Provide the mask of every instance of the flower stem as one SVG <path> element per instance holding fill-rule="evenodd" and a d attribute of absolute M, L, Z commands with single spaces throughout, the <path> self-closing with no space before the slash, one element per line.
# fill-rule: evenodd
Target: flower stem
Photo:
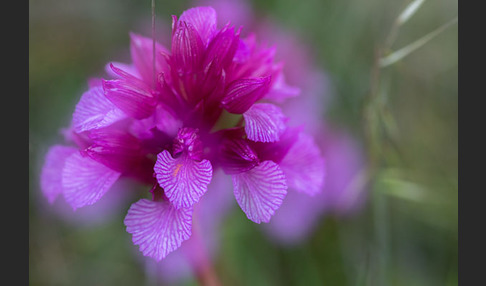
<path fill-rule="evenodd" d="M 193 253 L 190 255 L 196 255 L 197 259 L 191 261 L 193 265 L 196 275 L 197 279 L 200 285 L 207 286 L 218 286 L 222 285 L 213 267 L 206 248 L 203 241 L 201 233 L 201 227 L 198 221 L 198 217 L 194 215 L 193 224 L 193 230 L 191 239 L 194 239 L 195 249 L 197 253 Z"/>
<path fill-rule="evenodd" d="M 209 286 L 220 286 L 221 284 L 210 263 L 206 264 L 197 271 L 197 278 L 199 282 L 200 285 Z"/>

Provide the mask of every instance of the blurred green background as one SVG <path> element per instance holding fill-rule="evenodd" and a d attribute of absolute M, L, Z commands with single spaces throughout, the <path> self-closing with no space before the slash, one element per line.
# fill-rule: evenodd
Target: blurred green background
<path fill-rule="evenodd" d="M 263 234 L 260 228 L 235 210 L 223 227 L 221 251 L 214 268 L 225 285 L 457 285 L 458 273 L 458 125 L 458 31 L 456 23 L 396 64 L 379 70 L 379 80 L 373 77 L 377 49 L 383 46 L 396 18 L 410 1 L 360 0 L 305 1 L 271 0 L 251 2 L 255 10 L 261 17 L 268 17 L 299 35 L 316 52 L 316 63 L 327 72 L 336 95 L 330 107 L 328 120 L 348 128 L 365 144 L 373 173 L 369 201 L 364 210 L 356 216 L 343 219 L 325 217 L 306 243 L 289 248 L 276 245 Z M 29 11 L 29 156 L 30 163 L 29 216 L 29 279 L 31 285 L 152 285 L 133 253 L 133 246 L 123 224 L 123 218 L 130 202 L 106 222 L 91 226 L 74 225 L 45 210 L 39 190 L 39 172 L 49 145 L 63 142 L 58 130 L 68 126 L 75 105 L 86 88 L 88 78 L 102 74 L 105 62 L 127 58 L 129 43 L 128 31 L 139 31 L 150 25 L 150 1 L 119 1 L 31 0 Z M 457 17 L 459 4 L 454 0 L 426 1 L 413 17 L 399 29 L 393 44 L 384 54 L 400 49 Z M 157 1 L 157 19 L 167 19 L 172 14 L 178 15 L 193 3 L 188 1 Z M 197 285 L 197 280 L 189 280 L 185 285 Z M 168 30 L 170 22 L 161 22 Z"/>

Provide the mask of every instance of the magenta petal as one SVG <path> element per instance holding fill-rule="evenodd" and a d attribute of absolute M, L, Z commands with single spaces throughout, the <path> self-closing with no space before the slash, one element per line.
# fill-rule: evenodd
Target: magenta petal
<path fill-rule="evenodd" d="M 211 41 L 208 46 L 205 57 L 204 62 L 204 66 L 206 70 L 210 66 L 216 70 L 220 70 L 229 66 L 233 60 L 233 58 L 239 45 L 239 33 L 235 34 L 234 29 L 229 27 L 230 26 L 226 26 L 221 30 L 219 31 Z"/>
<path fill-rule="evenodd" d="M 280 136 L 279 140 L 275 142 L 256 142 L 250 141 L 252 147 L 258 155 L 261 161 L 271 160 L 279 164 L 283 159 L 286 155 L 289 150 L 298 139 L 299 135 L 302 131 L 304 126 L 300 126 L 296 127 L 287 127 L 283 133 Z"/>
<path fill-rule="evenodd" d="M 200 37 L 194 27 L 190 23 L 184 22 L 180 22 L 177 26 L 172 39 L 172 49 L 171 47 L 172 54 L 171 58 L 173 67 L 179 72 L 188 73 L 197 71 L 200 67 L 201 62 L 204 54 L 204 49 L 205 47 Z"/>
<path fill-rule="evenodd" d="M 203 159 L 203 145 L 200 139 L 199 133 L 199 129 L 188 127 L 182 127 L 178 132 L 177 136 L 174 141 L 173 148 L 173 153 L 175 157 L 182 153 L 189 158 L 198 162 Z"/>
<path fill-rule="evenodd" d="M 120 130 L 108 128 L 109 129 L 100 129 L 94 130 L 89 134 L 92 144 L 83 151 L 83 155 L 86 155 L 112 169 L 121 172 L 125 172 L 139 165 L 143 160 L 145 154 L 143 152 L 140 140 L 130 134 Z"/>
<path fill-rule="evenodd" d="M 50 148 L 46 156 L 45 162 L 42 168 L 40 180 L 40 185 L 42 193 L 47 197 L 49 203 L 51 204 L 54 202 L 58 195 L 62 193 L 62 170 L 64 166 L 66 159 L 71 155 L 77 151 L 77 149 L 72 147 L 68 147 L 59 145 L 55 145 Z"/>
<path fill-rule="evenodd" d="M 255 151 L 251 147 L 248 142 L 248 140 L 234 138 L 236 139 L 229 139 L 223 140 L 220 150 L 220 158 L 221 164 L 223 169 L 226 174 L 236 174 L 248 171 L 258 165 L 260 161 Z"/>
<path fill-rule="evenodd" d="M 289 188 L 312 195 L 314 195 L 322 190 L 325 176 L 325 162 L 318 147 L 311 136 L 301 133 L 297 141 L 289 150 L 279 165 L 285 174 Z"/>
<path fill-rule="evenodd" d="M 125 71 L 129 74 L 135 77 L 140 79 L 142 78 L 140 74 L 137 70 L 135 66 L 131 64 L 127 64 L 118 62 L 111 62 L 105 65 L 105 70 L 108 75 L 113 78 L 123 78 L 123 77 L 113 71 L 111 67 L 112 65 L 120 69 Z"/>
<path fill-rule="evenodd" d="M 274 142 L 279 140 L 280 136 L 286 129 L 285 122 L 286 118 L 279 107 L 272 104 L 262 103 L 254 105 L 247 111 L 243 114 L 245 121 L 245 130 L 249 140 L 260 142 Z"/>
<path fill-rule="evenodd" d="M 184 22 L 189 23 L 195 28 L 204 44 L 207 44 L 209 40 L 212 35 L 216 30 L 217 19 L 216 16 L 216 11 L 211 7 L 197 7 L 186 10 L 182 13 L 179 19 L 179 22 Z"/>
<path fill-rule="evenodd" d="M 199 162 L 193 160 L 184 154 L 174 159 L 166 149 L 157 155 L 157 161 L 155 164 L 154 169 L 158 183 L 163 188 L 167 197 L 176 208 L 191 207 L 194 203 L 198 202 L 200 198 L 206 191 L 212 177 L 212 168 L 211 163 L 207 160 L 203 160 Z"/>
<path fill-rule="evenodd" d="M 62 173 L 63 194 L 67 202 L 75 209 L 82 207 L 86 205 L 91 205 L 100 199 L 111 187 L 119 177 L 120 173 L 115 171 L 96 161 L 88 157 L 83 157 L 78 151 L 69 156 L 66 160 Z"/>
<path fill-rule="evenodd" d="M 119 75 L 120 79 L 108 80 L 103 80 L 102 83 L 105 96 L 115 105 L 130 116 L 137 119 L 141 119 L 149 117 L 154 111 L 156 104 L 156 100 L 150 88 L 145 82 L 126 72 L 111 65 L 112 71 Z"/>
<path fill-rule="evenodd" d="M 147 118 L 139 120 L 135 120 L 130 124 L 129 129 L 131 133 L 132 134 L 137 138 L 144 140 L 152 139 L 154 136 L 154 132 L 152 131 L 156 128 L 155 119 L 154 121 L 155 114 Z"/>
<path fill-rule="evenodd" d="M 162 104 L 158 104 L 153 115 L 147 118 L 140 120 L 135 120 L 130 126 L 130 131 L 137 137 L 143 139 L 149 139 L 154 138 L 154 129 L 157 129 L 166 134 L 172 138 L 176 136 L 179 129 L 182 128 L 182 121 L 178 119 L 174 112 Z"/>
<path fill-rule="evenodd" d="M 74 131 L 78 133 L 92 129 L 96 129 L 108 126 L 115 122 L 116 122 L 127 117 L 125 113 L 118 108 L 104 96 L 103 88 L 98 86 L 99 87 L 93 87 L 83 94 L 79 102 L 76 106 L 73 116 L 73 120 L 72 124 Z"/>
<path fill-rule="evenodd" d="M 199 0 L 196 2 L 200 5 L 209 5 L 213 7 L 217 12 L 217 17 L 218 23 L 225 23 L 230 22 L 234 24 L 246 26 L 252 26 L 254 18 L 254 11 L 252 11 L 252 7 L 250 2 L 246 0 Z"/>
<path fill-rule="evenodd" d="M 227 110 L 231 113 L 241 114 L 248 110 L 256 101 L 262 98 L 265 93 L 268 89 L 270 83 L 271 77 L 264 77 L 262 78 L 251 78 L 239 79 L 234 81 L 228 86 L 225 97 L 223 98 L 222 103 L 226 110 Z"/>
<path fill-rule="evenodd" d="M 124 221 L 128 233 L 132 234 L 132 240 L 135 245 L 139 245 L 139 248 L 143 255 L 151 257 L 158 261 L 162 260 L 170 253 L 180 247 L 182 242 L 190 238 L 192 225 L 192 208 L 188 208 L 176 209 L 167 202 L 161 201 L 151 201 L 146 199 L 142 199 L 130 206 Z"/>
<path fill-rule="evenodd" d="M 211 261 L 216 258 L 221 248 L 220 229 L 222 222 L 228 217 L 227 215 L 234 205 L 234 198 L 231 192 L 227 191 L 231 189 L 231 178 L 226 176 L 220 169 L 213 174 L 213 178 L 209 186 L 207 192 L 195 207 L 193 213 L 193 219 L 194 223 L 191 236 L 188 240 L 181 244 L 180 248 L 170 254 L 160 262 L 148 261 L 148 275 L 155 277 L 161 282 L 169 283 L 166 285 L 174 285 L 182 283 L 187 279 L 194 276 L 197 272 L 202 271 L 207 267 L 208 259 Z"/>
<path fill-rule="evenodd" d="M 277 164 L 271 161 L 266 161 L 247 172 L 238 174 L 232 176 L 235 197 L 238 203 L 249 219 L 257 223 L 264 222 L 269 222 L 272 216 L 282 203 L 287 193 L 287 187 L 285 175 Z"/>
<path fill-rule="evenodd" d="M 183 122 L 179 119 L 175 112 L 174 112 L 164 105 L 160 104 L 156 109 L 155 114 L 155 118 L 154 118 L 157 129 L 173 137 L 177 135 L 178 130 L 183 127 Z"/>
<path fill-rule="evenodd" d="M 237 63 L 243 63 L 247 61 L 250 57 L 251 53 L 251 50 L 248 44 L 246 44 L 244 40 L 240 39 L 239 40 L 239 41 L 237 49 L 234 56 L 233 61 Z"/>
<path fill-rule="evenodd" d="M 151 38 L 147 38 L 134 33 L 130 33 L 131 42 L 130 47 L 130 54 L 136 68 L 140 74 L 142 79 L 146 82 L 152 82 L 154 78 L 153 77 L 153 55 L 154 57 L 153 48 L 153 41 Z M 166 58 L 163 56 L 169 54 L 169 52 L 165 47 L 160 44 L 156 42 L 155 45 L 155 67 L 156 75 L 165 70 L 167 66 Z"/>

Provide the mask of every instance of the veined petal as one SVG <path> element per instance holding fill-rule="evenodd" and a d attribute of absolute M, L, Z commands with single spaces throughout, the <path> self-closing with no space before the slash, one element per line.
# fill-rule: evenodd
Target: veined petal
<path fill-rule="evenodd" d="M 311 136 L 301 133 L 297 141 L 289 150 L 279 165 L 283 171 L 287 179 L 288 187 L 310 195 L 314 195 L 322 190 L 325 176 L 325 162 L 318 147 Z"/>
<path fill-rule="evenodd" d="M 153 114 L 156 104 L 156 100 L 149 87 L 145 82 L 126 72 L 111 65 L 111 69 L 121 77 L 119 79 L 109 80 L 103 80 L 102 83 L 105 96 L 116 106 L 130 116 L 137 119 L 141 119 L 146 118 Z"/>
<path fill-rule="evenodd" d="M 304 126 L 300 126 L 296 127 L 287 127 L 283 133 L 280 136 L 279 140 L 275 142 L 258 142 L 250 141 L 250 145 L 256 152 L 261 161 L 265 161 L 270 160 L 279 164 L 283 159 L 286 155 L 289 150 L 297 140 L 299 137 L 299 135 L 302 131 Z"/>
<path fill-rule="evenodd" d="M 130 33 L 131 42 L 130 47 L 130 51 L 131 57 L 136 68 L 140 74 L 142 79 L 146 82 L 153 82 L 153 40 L 134 33 Z M 155 45 L 155 69 L 156 75 L 164 71 L 167 66 L 166 60 L 164 56 L 169 54 L 169 52 L 165 47 L 160 44 L 156 42 Z"/>
<path fill-rule="evenodd" d="M 49 150 L 46 156 L 45 162 L 42 168 L 40 180 L 40 185 L 42 193 L 47 197 L 49 203 L 51 204 L 54 202 L 58 195 L 62 193 L 62 170 L 64 166 L 66 159 L 71 155 L 77 151 L 77 148 L 58 145 L 53 145 Z"/>
<path fill-rule="evenodd" d="M 79 102 L 76 106 L 73 116 L 73 120 L 72 124 L 74 131 L 78 133 L 92 129 L 96 129 L 108 126 L 115 122 L 116 122 L 127 117 L 127 115 L 106 98 L 102 87 L 98 86 L 90 89 L 83 94 Z"/>
<path fill-rule="evenodd" d="M 132 135 L 123 131 L 114 129 L 98 129 L 93 131 L 88 135 L 92 141 L 91 145 L 83 151 L 86 154 L 93 159 L 116 171 L 123 172 L 127 171 L 136 166 L 141 162 L 145 155 L 142 151 L 141 143 L 139 139 Z"/>
<path fill-rule="evenodd" d="M 274 142 L 279 140 L 280 136 L 286 129 L 285 122 L 286 118 L 279 107 L 272 104 L 264 103 L 259 103 L 254 105 L 243 114 L 245 121 L 245 130 L 249 140 L 260 142 Z"/>
<path fill-rule="evenodd" d="M 206 192 L 212 177 L 212 167 L 210 162 L 205 159 L 199 162 L 192 160 L 185 153 L 174 159 L 166 149 L 157 155 L 157 161 L 155 164 L 154 169 L 158 183 L 163 188 L 167 197 L 176 208 L 190 207 L 194 204 L 199 201 L 200 197 Z"/>
<path fill-rule="evenodd" d="M 128 64 L 117 62 L 111 62 L 105 65 L 105 70 L 107 74 L 113 78 L 123 78 L 121 75 L 114 72 L 112 68 L 111 67 L 112 65 L 120 69 L 125 71 L 129 74 L 135 77 L 140 79 L 142 78 L 140 74 L 136 68 L 133 64 Z"/>
<path fill-rule="evenodd" d="M 190 238 L 192 225 L 192 208 L 185 208 L 177 209 L 167 202 L 161 201 L 151 201 L 146 199 L 142 199 L 137 202 L 132 204 L 124 220 L 126 231 L 132 235 L 132 240 L 135 245 L 139 245 L 139 250 L 146 256 L 151 257 L 158 261 L 162 260 L 170 253 L 180 247 L 182 242 Z"/>
<path fill-rule="evenodd" d="M 251 78 L 239 79 L 234 81 L 229 85 L 227 89 L 226 94 L 222 101 L 222 105 L 231 113 L 241 114 L 247 111 L 257 100 L 261 99 L 269 87 L 271 77 L 265 77 L 261 78 Z"/>
<path fill-rule="evenodd" d="M 260 161 L 255 151 L 252 149 L 247 140 L 243 139 L 236 138 L 234 139 L 227 139 L 223 140 L 220 150 L 220 158 L 224 172 L 227 174 L 236 174 L 248 171 L 258 165 Z"/>
<path fill-rule="evenodd" d="M 111 169 L 89 157 L 83 157 L 79 152 L 75 152 L 67 158 L 62 173 L 62 177 L 63 193 L 66 200 L 72 207 L 74 210 L 87 205 L 91 205 L 100 199 L 111 187 L 119 177 L 120 173 Z"/>
<path fill-rule="evenodd" d="M 205 54 L 204 65 L 205 69 L 211 66 L 215 70 L 219 71 L 224 68 L 229 66 L 231 63 L 239 45 L 239 30 L 235 35 L 234 28 L 230 27 L 227 25 L 216 34 L 209 44 Z"/>
<path fill-rule="evenodd" d="M 175 29 L 176 29 L 172 38 L 172 49 L 171 47 L 172 54 L 171 58 L 174 69 L 178 72 L 187 73 L 195 72 L 199 69 L 204 53 L 205 47 L 198 33 L 192 25 L 192 24 L 185 22 L 179 22 Z"/>
<path fill-rule="evenodd" d="M 203 43 L 207 44 L 209 40 L 212 35 L 216 30 L 217 20 L 216 11 L 211 7 L 194 7 L 183 12 L 179 18 L 179 22 L 183 22 L 190 23 L 195 29 L 198 33 Z"/>
<path fill-rule="evenodd" d="M 64 139 L 67 143 L 73 143 L 81 150 L 88 147 L 92 143 L 87 133 L 76 133 L 73 128 L 72 125 L 72 121 L 69 127 L 60 129 L 60 133 Z"/>
<path fill-rule="evenodd" d="M 238 174 L 232 176 L 235 197 L 239 205 L 249 219 L 257 223 L 265 222 L 269 222 L 272 216 L 282 203 L 287 193 L 287 187 L 285 175 L 277 164 L 271 161 L 264 161 L 263 163 L 247 172 Z"/>
<path fill-rule="evenodd" d="M 179 249 L 169 255 L 157 264 L 154 260 L 149 266 L 150 271 L 147 275 L 152 275 L 171 285 L 183 282 L 186 279 L 194 276 L 197 271 L 206 269 L 208 260 L 214 259 L 221 250 L 220 228 L 222 223 L 227 217 L 228 212 L 232 210 L 235 202 L 234 197 L 230 191 L 231 187 L 231 178 L 225 174 L 219 169 L 213 174 L 213 178 L 207 192 L 200 201 L 194 208 L 193 215 L 193 220 L 198 224 L 193 226 L 191 237 L 181 245 Z"/>

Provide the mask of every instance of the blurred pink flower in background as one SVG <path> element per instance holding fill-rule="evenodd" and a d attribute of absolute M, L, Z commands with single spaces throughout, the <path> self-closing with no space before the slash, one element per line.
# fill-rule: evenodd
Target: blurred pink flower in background
<path fill-rule="evenodd" d="M 322 127 L 318 143 L 321 148 L 326 159 L 326 182 L 323 191 L 312 197 L 294 191 L 289 189 L 288 194 L 282 205 L 276 213 L 269 224 L 263 226 L 268 234 L 277 241 L 286 244 L 300 243 L 307 238 L 318 224 L 320 219 L 325 215 L 332 215 L 340 217 L 353 215 L 360 211 L 366 200 L 365 180 L 363 171 L 365 162 L 361 148 L 351 136 L 342 130 L 332 130 Z"/>
<path fill-rule="evenodd" d="M 323 191 L 312 197 L 295 191 L 289 188 L 288 194 L 283 204 L 272 219 L 269 224 L 263 226 L 274 239 L 283 243 L 298 243 L 309 236 L 324 215 L 345 216 L 350 216 L 357 213 L 362 207 L 366 200 L 365 156 L 360 143 L 342 127 L 335 127 L 326 121 L 326 112 L 334 96 L 340 96 L 334 94 L 327 74 L 314 63 L 312 50 L 299 39 L 296 34 L 284 30 L 272 22 L 264 21 L 258 30 L 259 36 L 282 48 L 277 50 L 276 57 L 283 60 L 285 64 L 284 70 L 288 84 L 302 88 L 299 98 L 290 98 L 283 106 L 283 110 L 291 118 L 289 124 L 297 125 L 304 124 L 306 132 L 313 135 L 325 159 L 326 171 L 326 177 Z"/>
<path fill-rule="evenodd" d="M 314 136 L 325 160 L 326 170 L 326 176 L 323 191 L 314 196 L 301 193 L 289 188 L 288 193 L 283 203 L 269 223 L 262 226 L 268 235 L 277 241 L 283 243 L 299 243 L 310 235 L 320 220 L 324 215 L 345 216 L 351 216 L 361 210 L 367 198 L 365 172 L 365 155 L 359 142 L 343 128 L 333 127 L 326 119 L 326 111 L 335 96 L 331 83 L 325 71 L 314 63 L 315 59 L 312 48 L 308 45 L 294 33 L 285 29 L 270 19 L 259 19 L 252 11 L 249 1 L 241 0 L 214 0 L 210 1 L 200 1 L 205 5 L 210 5 L 222 11 L 218 15 L 219 19 L 248 27 L 255 32 L 258 38 L 265 39 L 266 43 L 277 46 L 275 58 L 284 63 L 285 80 L 290 85 L 300 88 L 300 96 L 293 98 L 289 98 L 283 105 L 284 113 L 290 117 L 289 125 L 294 126 L 304 125 L 305 131 Z"/>

